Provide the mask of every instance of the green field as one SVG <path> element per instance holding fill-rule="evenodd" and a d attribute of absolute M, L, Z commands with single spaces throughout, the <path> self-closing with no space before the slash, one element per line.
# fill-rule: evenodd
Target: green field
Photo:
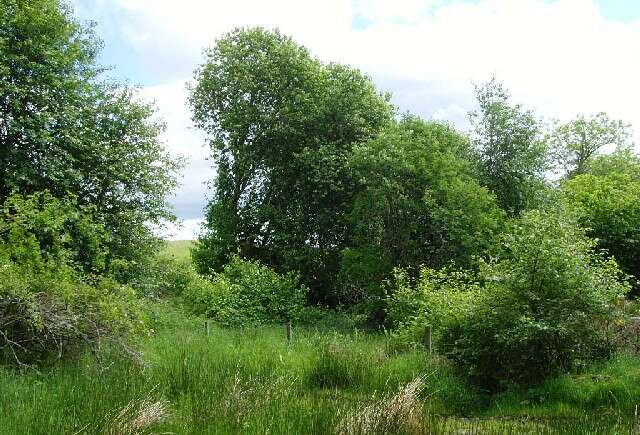
<path fill-rule="evenodd" d="M 190 250 L 193 246 L 195 242 L 192 240 L 171 240 L 169 241 L 165 241 L 165 252 L 173 257 L 178 260 L 186 260 L 190 259 Z"/>
<path fill-rule="evenodd" d="M 0 369 L 0 432 L 4 434 L 141 433 L 212 434 L 445 433 L 631 433 L 635 404 L 640 402 L 640 360 L 636 357 L 619 357 L 589 373 L 553 379 L 537 389 L 513 392 L 492 398 L 468 386 L 452 366 L 440 357 L 431 357 L 420 349 L 399 352 L 388 336 L 351 330 L 333 331 L 294 326 L 291 345 L 287 343 L 285 329 L 278 326 L 237 330 L 212 327 L 209 337 L 205 336 L 202 321 L 166 304 L 157 303 L 152 306 L 154 335 L 140 343 L 143 351 L 138 361 L 104 360 L 99 364 L 91 356 L 41 372 L 31 371 L 20 374 L 10 369 Z M 417 379 L 415 390 L 405 388 Z"/>

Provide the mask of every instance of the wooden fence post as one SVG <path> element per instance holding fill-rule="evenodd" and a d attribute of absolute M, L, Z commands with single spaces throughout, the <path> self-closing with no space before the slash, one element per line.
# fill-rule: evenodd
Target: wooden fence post
<path fill-rule="evenodd" d="M 205 320 L 204 322 L 205 330 L 205 335 L 208 336 L 210 335 L 210 331 L 209 320 Z"/>
<path fill-rule="evenodd" d="M 425 328 L 423 339 L 423 344 L 424 346 L 428 351 L 430 355 L 432 352 L 432 326 L 428 324 Z"/>
<path fill-rule="evenodd" d="M 292 335 L 292 326 L 291 321 L 289 321 L 286 326 L 286 332 L 287 344 L 290 345 L 291 345 Z"/>

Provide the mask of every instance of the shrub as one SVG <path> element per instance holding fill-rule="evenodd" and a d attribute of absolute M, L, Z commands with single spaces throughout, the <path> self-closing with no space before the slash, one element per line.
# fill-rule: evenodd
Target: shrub
<path fill-rule="evenodd" d="M 306 287 L 298 285 L 298 277 L 291 273 L 281 275 L 266 266 L 254 261 L 243 260 L 236 256 L 225 266 L 223 271 L 208 279 L 198 275 L 194 275 L 189 285 L 184 289 L 183 296 L 195 312 L 216 320 L 223 325 L 235 326 L 287 321 L 298 318 L 306 299 Z"/>
<path fill-rule="evenodd" d="M 446 353 L 448 346 L 452 341 L 451 336 L 455 336 L 461 332 L 462 322 L 469 313 L 475 303 L 481 289 L 473 273 L 454 269 L 449 267 L 437 270 L 426 267 L 422 267 L 418 278 L 414 284 L 405 269 L 396 269 L 391 284 L 392 291 L 387 295 L 387 316 L 394 330 L 394 338 L 397 343 L 416 346 L 422 344 L 425 329 L 429 324 L 433 329 L 434 334 L 433 338 L 442 353 Z"/>
<path fill-rule="evenodd" d="M 619 317 L 618 299 L 629 290 L 628 284 L 620 279 L 621 274 L 615 262 L 594 252 L 594 241 L 586 237 L 571 213 L 565 211 L 534 211 L 523 214 L 502 237 L 501 258 L 481 264 L 477 283 L 469 282 L 466 276 L 450 276 L 444 279 L 436 272 L 424 271 L 417 289 L 421 303 L 413 317 L 400 326 L 401 333 L 415 331 L 427 322 L 434 325 L 436 344 L 445 353 L 462 366 L 476 383 L 493 390 L 498 389 L 512 383 L 525 384 L 536 383 L 555 373 L 581 368 L 591 361 L 608 356 L 614 347 L 605 327 Z M 394 302 L 407 290 L 401 288 Z"/>
<path fill-rule="evenodd" d="M 90 262 L 83 262 L 83 254 L 78 251 L 83 246 L 99 246 L 90 243 L 92 227 L 100 234 L 100 225 L 95 224 L 79 209 L 73 209 L 73 202 L 57 200 L 45 193 L 39 193 L 30 197 L 12 196 L 4 205 L 0 223 L 0 359 L 4 362 L 22 364 L 39 363 L 69 355 L 86 346 L 97 352 L 104 344 L 113 342 L 125 347 L 130 334 L 144 331 L 145 320 L 141 306 L 132 289 L 104 276 L 86 274 L 87 269 L 100 270 L 99 256 L 95 256 Z M 86 234 L 77 231 L 79 227 L 87 230 Z"/>
<path fill-rule="evenodd" d="M 142 307 L 133 290 L 108 278 L 83 278 L 71 268 L 58 265 L 45 264 L 37 269 L 16 263 L 5 254 L 0 256 L 0 351 L 3 362 L 22 364 L 40 363 L 72 354 L 87 346 L 97 353 L 103 345 L 110 343 L 127 348 L 129 334 L 144 331 L 145 323 Z"/>

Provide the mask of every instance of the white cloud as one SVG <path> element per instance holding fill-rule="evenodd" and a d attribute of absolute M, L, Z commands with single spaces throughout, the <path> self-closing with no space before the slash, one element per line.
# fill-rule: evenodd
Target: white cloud
<path fill-rule="evenodd" d="M 206 183 L 213 178 L 214 172 L 207 157 L 210 153 L 204 134 L 192 127 L 187 101 L 186 81 L 179 81 L 171 83 L 141 88 L 140 96 L 148 100 L 154 101 L 158 110 L 158 116 L 166 122 L 166 130 L 162 136 L 162 140 L 173 157 L 178 158 L 185 158 L 186 164 L 182 173 L 181 184 L 171 199 L 179 218 L 186 219 L 192 219 L 200 217 L 205 204 Z"/>
<path fill-rule="evenodd" d="M 194 240 L 198 237 L 203 219 L 187 219 L 175 224 L 171 224 L 164 230 L 158 233 L 159 236 L 168 240 Z"/>
<path fill-rule="evenodd" d="M 126 39 L 153 81 L 154 74 L 171 72 L 181 80 L 146 88 L 144 94 L 156 98 L 168 126 L 166 139 L 172 150 L 190 155 L 193 162 L 185 177 L 185 186 L 178 196 L 192 198 L 182 202 L 204 204 L 202 182 L 211 178 L 212 172 L 202 158 L 208 153 L 201 148 L 202 137 L 190 130 L 189 114 L 184 104 L 184 83 L 201 60 L 201 50 L 214 42 L 215 38 L 235 27 L 257 25 L 280 28 L 321 58 L 352 64 L 371 74 L 381 88 L 395 93 L 394 101 L 402 111 L 409 110 L 422 116 L 448 120 L 466 128 L 465 114 L 473 105 L 472 81 L 480 82 L 495 74 L 511 88 L 516 100 L 536 109 L 541 115 L 566 119 L 578 113 L 605 111 L 640 128 L 640 111 L 636 108 L 640 97 L 640 21 L 625 23 L 604 20 L 593 0 L 488 0 L 474 1 L 410 0 L 329 0 L 321 2 L 294 0 L 236 0 L 232 1 L 182 0 L 103 0 L 92 4 L 95 20 L 105 15 Z M 80 5 L 90 0 L 75 0 Z"/>

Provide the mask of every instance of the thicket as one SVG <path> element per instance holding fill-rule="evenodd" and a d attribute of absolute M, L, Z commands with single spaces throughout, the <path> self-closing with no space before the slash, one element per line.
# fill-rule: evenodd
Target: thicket
<path fill-rule="evenodd" d="M 0 212 L 0 359 L 5 363 L 24 365 L 47 362 L 76 354 L 88 348 L 98 355 L 103 348 L 111 349 L 116 347 L 125 352 L 130 352 L 130 338 L 146 331 L 146 316 L 134 289 L 100 273 L 104 267 L 105 252 L 100 242 L 106 233 L 103 226 L 92 221 L 90 213 L 78 208 L 75 198 L 59 200 L 48 193 L 40 193 L 25 197 L 16 194 L 8 198 Z"/>
<path fill-rule="evenodd" d="M 183 285 L 181 295 L 193 312 L 204 316 L 226 326 L 244 326 L 269 323 L 284 323 L 298 319 L 306 302 L 308 289 L 299 283 L 299 277 L 292 272 L 282 275 L 255 261 L 245 261 L 234 255 L 222 271 L 206 278 L 199 275 L 193 271 L 189 279 Z"/>
<path fill-rule="evenodd" d="M 394 290 L 388 298 L 390 317 L 396 321 L 399 338 L 414 342 L 420 340 L 427 324 L 433 327 L 437 350 L 460 364 L 473 381 L 493 391 L 514 384 L 532 384 L 554 374 L 583 368 L 595 361 L 609 356 L 615 349 L 612 325 L 623 321 L 622 298 L 630 289 L 615 261 L 605 258 L 594 250 L 595 242 L 584 235 L 571 211 L 559 210 L 527 212 L 513 222 L 500 238 L 500 255 L 492 260 L 481 263 L 478 272 L 448 272 L 423 269 L 416 285 L 409 284 L 405 273 L 398 271 Z"/>

